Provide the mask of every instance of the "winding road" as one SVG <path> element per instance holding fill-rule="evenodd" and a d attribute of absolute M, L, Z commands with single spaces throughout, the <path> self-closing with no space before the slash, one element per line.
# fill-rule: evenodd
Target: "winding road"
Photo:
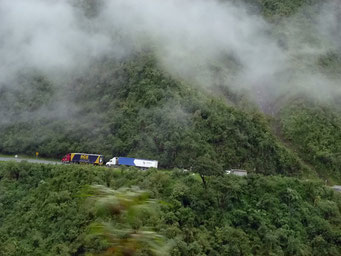
<path fill-rule="evenodd" d="M 24 158 L 4 157 L 0 157 L 0 161 L 14 161 L 18 162 L 25 161 L 33 163 L 48 164 L 62 164 L 60 160 L 60 162 L 58 161 L 43 160 L 35 159 Z M 336 191 L 341 192 L 341 185 L 335 185 L 335 186 L 330 187 Z"/>

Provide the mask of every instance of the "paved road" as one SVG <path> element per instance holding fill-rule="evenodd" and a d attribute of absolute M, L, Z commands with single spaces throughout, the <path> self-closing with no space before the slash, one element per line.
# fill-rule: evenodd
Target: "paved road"
<path fill-rule="evenodd" d="M 27 161 L 33 163 L 51 164 L 61 164 L 61 162 L 53 161 L 44 160 L 34 159 L 19 158 L 7 157 L 0 157 L 0 161 L 17 161 L 15 162 Z"/>

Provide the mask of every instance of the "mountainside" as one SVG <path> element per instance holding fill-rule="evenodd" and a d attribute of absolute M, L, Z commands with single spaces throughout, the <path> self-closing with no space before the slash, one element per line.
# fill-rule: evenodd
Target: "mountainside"
<path fill-rule="evenodd" d="M 0 256 L 43 255 L 146 255 L 266 255 L 341 256 L 341 196 L 329 187 L 341 182 L 341 6 L 338 0 L 161 0 L 63 0 L 57 1 L 35 0 L 0 1 L 0 154 L 36 156 L 58 159 L 71 152 L 103 154 L 105 162 L 113 157 L 131 157 L 157 160 L 160 168 L 145 171 L 124 167 L 112 169 L 99 166 L 71 165 L 50 165 L 8 162 L 0 162 Z M 104 191 L 125 192 L 105 199 L 100 191 L 95 197 L 88 189 L 99 184 Z M 161 253 L 147 246 L 164 242 L 170 251 Z M 225 171 L 229 169 L 247 169 L 247 176 L 239 177 Z M 144 206 L 143 202 L 153 204 L 153 214 Z"/>
<path fill-rule="evenodd" d="M 274 55 L 255 62 L 253 58 L 263 57 L 247 45 L 245 51 L 236 47 L 236 53 L 223 53 L 217 58 L 214 53 L 194 51 L 208 45 L 193 45 L 194 54 L 190 55 L 179 49 L 178 55 L 162 47 L 163 34 L 154 28 L 156 43 L 137 36 L 134 49 L 119 57 L 114 54 L 95 58 L 91 63 L 74 71 L 61 73 L 66 77 L 28 67 L 17 72 L 16 79 L 2 81 L 0 88 L 0 112 L 2 116 L 0 123 L 0 152 L 6 154 L 34 154 L 37 150 L 41 156 L 59 158 L 69 152 L 103 153 L 107 159 L 113 156 L 128 156 L 157 159 L 163 168 L 193 168 L 197 158 L 211 159 L 223 168 L 242 168 L 251 172 L 303 176 L 318 176 L 332 183 L 341 182 L 340 141 L 341 134 L 340 113 L 341 109 L 337 85 L 339 80 L 340 60 L 339 49 L 332 46 L 329 37 L 315 33 L 313 26 L 298 34 L 311 19 L 314 12 L 318 16 L 318 1 L 274 1 L 244 2 L 248 7 L 250 19 L 254 19 L 253 12 L 262 13 L 271 24 L 260 38 L 255 37 L 255 48 L 263 43 L 268 44 L 269 53 Z M 83 1 L 75 5 L 84 12 L 89 22 L 96 24 L 104 2 Z M 132 31 L 116 31 L 120 40 L 126 43 L 125 36 Z M 236 1 L 222 1 L 227 12 L 233 7 Z M 248 20 L 244 26 L 241 22 L 236 23 L 237 27 L 248 31 Z M 297 44 L 307 44 L 311 52 L 298 48 Z M 144 22 L 145 17 L 141 17 L 141 30 L 151 25 Z M 317 86 L 324 86 L 324 92 L 320 94 Z M 252 21 L 266 27 L 258 18 Z M 190 43 L 193 31 L 189 30 L 188 39 Z M 195 14 L 189 13 L 189 20 L 196 18 Z M 276 41 L 276 45 L 269 41 L 269 35 Z M 169 48 L 176 51 L 171 44 L 176 42 L 169 41 Z M 332 49 L 326 55 L 323 47 Z M 215 11 L 216 5 L 206 5 Z M 205 63 L 210 56 L 213 62 Z M 219 13 L 218 20 L 225 16 Z M 291 26 L 298 26 L 296 32 Z M 126 5 L 133 9 L 131 2 Z M 199 0 L 198 6 L 203 5 Z"/>
<path fill-rule="evenodd" d="M 328 180 L 340 181 L 341 153 L 341 125 L 340 112 L 336 111 L 333 108 L 302 100 L 292 101 L 292 104 L 281 111 L 278 122 L 280 123 L 281 135 L 290 145 L 289 147 L 293 148 L 303 160 L 311 165 L 314 169 L 318 171 L 323 179 Z"/>
<path fill-rule="evenodd" d="M 89 236 L 89 224 L 95 219 L 94 214 L 85 203 L 81 193 L 86 184 L 101 184 L 116 189 L 122 187 L 137 186 L 149 192 L 152 199 L 156 199 L 158 203 L 157 215 L 152 218 L 140 218 L 140 225 L 146 225 L 171 240 L 172 248 L 169 255 L 336 255 L 340 255 L 341 223 L 340 213 L 341 203 L 340 195 L 318 182 L 304 181 L 294 178 L 257 176 L 240 177 L 227 175 L 218 177 L 211 177 L 206 188 L 196 176 L 177 170 L 168 172 L 156 171 L 141 172 L 131 168 L 123 170 L 104 169 L 100 167 L 78 166 L 51 166 L 23 163 L 0 163 L 0 234 L 0 255 L 82 255 L 86 253 L 96 253 L 106 245 Z M 140 255 L 155 255 L 147 251 L 139 251 Z"/>
<path fill-rule="evenodd" d="M 246 113 L 224 103 L 223 99 L 217 99 L 171 78 L 156 68 L 152 57 L 143 56 L 124 63 L 105 62 L 93 68 L 93 72 L 86 77 L 77 80 L 77 84 L 70 85 L 69 96 L 76 104 L 76 110 L 71 109 L 67 121 L 52 121 L 45 117 L 30 123 L 22 121 L 2 129 L 3 139 L 0 143 L 1 151 L 7 153 L 27 152 L 31 154 L 38 150 L 42 156 L 59 157 L 66 152 L 75 151 L 95 152 L 104 154 L 109 157 L 113 155 L 127 155 L 146 158 L 159 159 L 161 167 L 170 168 L 176 167 L 190 168 L 198 157 L 206 155 L 226 168 L 242 168 L 266 174 L 275 173 L 294 175 L 302 175 L 303 168 L 296 157 L 281 145 L 279 141 L 272 135 L 267 120 L 259 113 Z M 5 104 L 10 108 L 7 112 L 12 112 L 11 105 Z M 37 102 L 35 93 L 32 101 Z"/>

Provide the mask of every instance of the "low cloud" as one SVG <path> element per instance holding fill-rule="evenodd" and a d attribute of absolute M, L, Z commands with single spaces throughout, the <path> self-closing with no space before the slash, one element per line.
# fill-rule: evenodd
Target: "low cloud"
<path fill-rule="evenodd" d="M 273 25 L 264 20 L 260 14 L 252 11 L 245 5 L 238 5 L 227 2 L 200 0 L 189 0 L 185 1 L 175 0 L 124 0 L 100 1 L 95 14 L 89 16 L 72 0 L 53 1 L 49 0 L 0 0 L 0 86 L 16 86 L 15 78 L 20 72 L 34 70 L 46 75 L 58 84 L 62 84 L 70 75 L 87 69 L 93 60 L 108 56 L 115 58 L 121 58 L 134 51 L 148 47 L 153 50 L 159 61 L 160 67 L 174 76 L 204 87 L 210 87 L 218 85 L 231 87 L 235 90 L 248 90 L 261 105 L 274 100 L 282 93 L 302 93 L 315 98 L 321 98 L 321 90 L 329 97 L 339 93 L 339 78 L 331 78 L 321 72 L 315 65 L 321 55 L 340 50 L 340 8 L 332 3 L 323 5 L 313 21 L 306 24 L 300 22 L 306 10 L 301 10 L 297 15 L 282 20 L 279 24 Z M 83 0 L 83 6 L 89 5 L 91 1 Z"/>

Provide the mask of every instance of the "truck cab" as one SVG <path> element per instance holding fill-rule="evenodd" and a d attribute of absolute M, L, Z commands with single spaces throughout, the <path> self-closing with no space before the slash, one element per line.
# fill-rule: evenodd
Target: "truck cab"
<path fill-rule="evenodd" d="M 109 160 L 106 164 L 107 167 L 113 167 L 117 165 L 118 165 L 118 157 L 113 157 L 113 158 Z"/>
<path fill-rule="evenodd" d="M 62 163 L 70 163 L 71 159 L 71 154 L 70 153 L 66 155 L 62 158 L 61 162 L 62 160 Z"/>

